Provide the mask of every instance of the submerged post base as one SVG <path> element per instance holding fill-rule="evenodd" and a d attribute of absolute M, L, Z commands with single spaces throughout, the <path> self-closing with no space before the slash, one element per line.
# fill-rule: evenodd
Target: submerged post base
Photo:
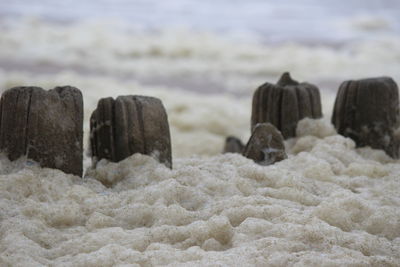
<path fill-rule="evenodd" d="M 346 81 L 341 84 L 339 88 L 334 107 L 332 118 L 332 122 L 339 134 L 352 138 L 358 147 L 369 146 L 376 149 L 382 149 L 390 156 L 394 158 L 399 158 L 400 138 L 396 135 L 396 131 L 400 126 L 399 99 L 398 87 L 394 80 L 388 77 L 375 78 Z"/>
<path fill-rule="evenodd" d="M 37 162 L 43 167 L 55 168 L 71 174 L 81 176 L 83 169 L 82 163 L 83 151 L 82 141 L 83 135 L 83 102 L 82 95 L 79 89 L 68 86 L 58 87 L 51 90 L 46 91 L 38 87 L 15 87 L 4 92 L 0 101 L 0 149 L 6 152 L 10 160 L 15 160 L 24 155 Z"/>
<path fill-rule="evenodd" d="M 320 94 L 319 90 L 315 85 L 303 82 L 304 83 L 299 83 L 291 78 L 289 73 L 285 72 L 281 77 L 277 84 L 266 83 L 262 85 L 254 92 L 252 105 L 251 126 L 251 131 L 259 123 L 269 122 L 275 126 L 282 134 L 285 139 L 294 137 L 298 121 L 306 117 L 314 118 L 318 118 L 322 117 L 322 112 Z"/>
<path fill-rule="evenodd" d="M 172 162 L 170 134 L 167 114 L 161 101 L 157 98 L 144 96 L 119 96 L 114 100 L 112 97 L 99 100 L 97 108 L 91 115 L 90 124 L 90 136 L 92 156 L 94 164 L 99 160 L 104 158 L 114 162 L 118 162 L 135 153 L 139 153 L 152 156 L 168 167 L 172 169 Z"/>

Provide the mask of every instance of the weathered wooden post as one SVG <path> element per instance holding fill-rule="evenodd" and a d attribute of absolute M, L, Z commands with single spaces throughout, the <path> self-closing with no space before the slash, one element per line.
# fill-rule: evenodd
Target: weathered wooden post
<path fill-rule="evenodd" d="M 91 133 L 90 134 L 92 157 L 94 165 L 99 160 L 104 158 L 114 162 L 118 162 L 135 153 L 139 153 L 152 156 L 168 167 L 172 168 L 172 160 L 170 134 L 167 114 L 161 101 L 157 98 L 145 96 L 119 96 L 114 100 L 112 97 L 99 100 L 97 108 L 91 115 L 90 124 Z"/>
<path fill-rule="evenodd" d="M 285 72 L 281 77 L 277 84 L 266 83 L 257 88 L 253 96 L 251 123 L 252 132 L 256 124 L 260 123 L 269 122 L 279 129 L 285 139 L 296 136 L 295 135 L 296 128 L 298 121 L 306 117 L 314 118 L 318 118 L 322 117 L 321 102 L 319 89 L 314 85 L 307 83 L 300 83 L 292 79 L 289 73 Z"/>
<path fill-rule="evenodd" d="M 51 90 L 46 91 L 38 87 L 16 87 L 5 91 L 2 96 L 0 102 L 0 150 L 6 152 L 10 160 L 15 160 L 24 155 L 37 162 L 43 167 L 55 168 L 71 174 L 81 176 L 83 169 L 82 163 L 83 151 L 82 143 L 83 133 L 83 104 L 82 95 L 79 89 L 68 86 L 58 87 Z"/>
<path fill-rule="evenodd" d="M 285 150 L 284 142 L 282 134 L 278 131 L 276 127 L 269 123 L 260 123 L 255 125 L 251 136 L 243 152 L 243 156 L 244 156 L 253 160 L 257 163 L 261 165 L 270 165 L 287 158 Z"/>
<path fill-rule="evenodd" d="M 332 116 L 332 122 L 339 134 L 352 138 L 356 143 L 358 147 L 367 146 L 377 149 L 382 149 L 389 155 L 394 158 L 399 158 L 400 138 L 395 132 L 400 126 L 399 99 L 398 87 L 394 80 L 388 77 L 375 78 L 345 81 L 340 85 L 336 99 Z"/>

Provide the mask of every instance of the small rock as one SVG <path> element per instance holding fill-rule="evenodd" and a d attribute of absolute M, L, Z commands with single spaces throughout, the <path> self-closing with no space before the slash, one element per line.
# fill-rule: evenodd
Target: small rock
<path fill-rule="evenodd" d="M 243 155 L 244 156 L 250 159 L 252 159 L 257 163 L 261 165 L 270 165 L 287 158 L 285 150 L 283 137 L 281 133 L 272 124 L 268 123 L 260 123 L 255 126 L 251 136 L 244 150 Z"/>
<path fill-rule="evenodd" d="M 242 142 L 239 138 L 232 136 L 228 136 L 230 137 L 227 137 L 225 142 L 224 151 L 223 153 L 242 153 L 244 148 L 244 144 Z"/>

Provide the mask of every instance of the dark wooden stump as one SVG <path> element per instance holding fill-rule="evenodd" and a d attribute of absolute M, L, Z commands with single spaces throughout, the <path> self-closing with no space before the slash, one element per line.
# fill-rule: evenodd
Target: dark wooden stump
<path fill-rule="evenodd" d="M 91 148 L 94 165 L 99 160 L 104 158 L 114 162 L 118 162 L 135 153 L 139 153 L 152 156 L 156 158 L 168 167 L 172 168 L 171 144 L 169 127 L 167 114 L 161 101 L 157 98 L 144 96 L 120 96 L 115 100 L 112 98 L 107 98 L 101 99 L 98 103 L 97 109 L 92 113 L 90 121 L 91 137 Z"/>
<path fill-rule="evenodd" d="M 352 138 L 356 143 L 358 147 L 367 146 L 377 149 L 382 149 L 389 155 L 394 158 L 399 158 L 399 149 L 400 139 L 393 134 L 399 126 L 399 97 L 398 88 L 394 80 L 388 77 L 375 78 L 347 81 L 343 82 L 339 88 L 334 107 L 332 118 L 332 122 L 339 134 Z"/>
<path fill-rule="evenodd" d="M 239 138 L 232 136 L 230 136 L 226 138 L 224 149 L 223 153 L 242 153 L 244 148 L 244 144 L 242 142 Z"/>
<path fill-rule="evenodd" d="M 0 149 L 6 152 L 10 160 L 15 160 L 24 155 L 37 162 L 43 167 L 54 168 L 76 175 L 81 176 L 83 169 L 82 163 L 83 151 L 82 143 L 83 133 L 83 102 L 80 90 L 69 86 L 65 86 L 46 91 L 38 87 L 18 87 L 10 89 L 4 92 L 0 101 Z"/>
<path fill-rule="evenodd" d="M 285 139 L 296 136 L 295 135 L 296 128 L 298 121 L 306 117 L 314 118 L 318 118 L 322 117 L 321 101 L 319 89 L 314 85 L 307 83 L 299 83 L 291 78 L 289 73 L 285 72 L 276 85 L 274 84 L 266 83 L 260 86 L 255 92 L 253 96 L 251 123 L 252 131 L 257 123 L 269 122 L 279 129 Z"/>
<path fill-rule="evenodd" d="M 287 158 L 285 150 L 284 142 L 283 137 L 279 131 L 272 124 L 268 123 L 260 123 L 255 126 L 251 136 L 244 150 L 243 155 L 244 156 L 255 161 L 257 163 L 261 165 L 270 165 Z"/>

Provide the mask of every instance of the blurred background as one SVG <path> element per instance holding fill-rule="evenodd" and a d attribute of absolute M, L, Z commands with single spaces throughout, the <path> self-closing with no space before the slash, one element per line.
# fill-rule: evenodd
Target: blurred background
<path fill-rule="evenodd" d="M 155 95 L 163 100 L 168 112 L 173 136 L 179 136 L 173 142 L 179 155 L 219 153 L 224 137 L 230 134 L 244 136 L 248 131 L 251 96 L 255 88 L 266 81 L 276 82 L 283 71 L 290 71 L 294 79 L 314 83 L 321 89 L 324 113 L 328 117 L 331 112 L 337 88 L 343 80 L 387 75 L 400 82 L 400 0 L 348 0 L 344 1 L 292 0 L 279 1 L 267 0 L 199 0 L 66 0 L 62 1 L 40 0 L 0 1 L 0 90 L 19 85 L 37 85 L 48 89 L 58 85 L 72 85 L 82 89 L 85 99 L 85 114 L 86 122 L 100 97 L 127 94 L 140 94 Z M 194 145 L 193 139 L 198 132 L 209 146 Z"/>
<path fill-rule="evenodd" d="M 399 66 L 400 0 L 349 0 L 345 1 L 291 0 L 282 1 L 264 0 L 206 0 L 202 1 L 188 0 L 71 0 L 61 1 L 39 0 L 0 1 L 1 31 L 1 69 L 8 71 L 15 70 L 39 73 L 57 73 L 68 70 L 80 73 L 108 75 L 123 79 L 135 79 L 145 84 L 160 84 L 208 93 L 227 91 L 240 95 L 248 93 L 249 88 L 265 80 L 274 79 L 283 71 L 294 71 L 294 76 L 323 84 L 342 79 L 373 75 L 397 75 Z"/>
<path fill-rule="evenodd" d="M 140 29 L 148 31 L 169 28 L 182 28 L 190 30 L 203 31 L 240 38 L 245 40 L 254 38 L 269 43 L 274 43 L 288 41 L 299 41 L 312 44 L 327 43 L 334 43 L 339 44 L 343 42 L 363 38 L 376 38 L 371 32 L 398 32 L 400 28 L 398 15 L 400 10 L 400 3 L 396 0 L 355 0 L 341 1 L 327 0 L 323 1 L 313 0 L 287 0 L 283 1 L 261 0 L 242 1 L 238 0 L 206 0 L 202 1 L 188 0 L 168 0 L 164 1 L 150 0 L 69 0 L 61 1 L 39 0 L 15 0 L 0 2 L 0 11 L 3 18 L 12 18 L 27 16 L 32 16 L 56 23 L 67 23 L 91 20 L 102 20 L 106 19 L 127 24 L 126 26 L 136 30 Z"/>

